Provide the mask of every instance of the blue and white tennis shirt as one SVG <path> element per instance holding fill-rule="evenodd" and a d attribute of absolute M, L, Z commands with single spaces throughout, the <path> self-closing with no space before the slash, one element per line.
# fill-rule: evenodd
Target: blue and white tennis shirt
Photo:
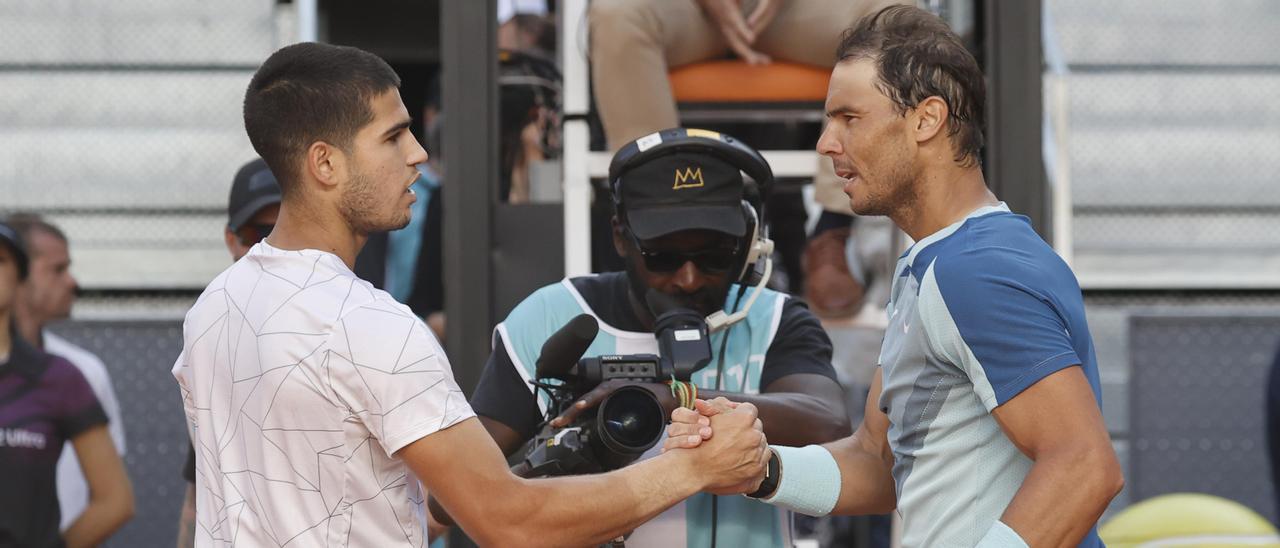
<path fill-rule="evenodd" d="M 1100 395 L 1097 365 L 1078 283 L 1071 270 L 1032 229 L 1026 217 L 1012 214 L 1004 203 L 975 210 L 968 217 L 917 242 L 898 262 L 889 309 L 890 320 L 880 358 L 884 382 L 879 405 L 891 420 L 888 436 L 895 459 L 893 471 L 904 532 L 903 546 L 974 546 L 1009 504 L 1033 464 L 1005 435 L 990 413 L 1044 377 L 1070 366 L 1081 365 L 1097 399 Z M 1094 529 L 1080 546 L 1102 546 Z"/>

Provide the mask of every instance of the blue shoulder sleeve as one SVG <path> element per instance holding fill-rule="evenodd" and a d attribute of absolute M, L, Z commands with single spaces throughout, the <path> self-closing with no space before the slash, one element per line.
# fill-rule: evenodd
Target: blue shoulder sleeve
<path fill-rule="evenodd" d="M 1059 287 L 1065 278 L 1049 269 L 1059 268 L 1057 264 L 1043 264 L 1008 248 L 981 248 L 938 260 L 927 271 L 922 280 L 919 299 L 921 316 L 929 330 L 930 343 L 942 358 L 960 368 L 969 376 L 988 411 L 1005 403 L 1041 379 L 1059 370 L 1082 363 L 1073 346 L 1067 322 L 1055 296 L 1063 291 L 1080 291 L 1075 287 Z"/>

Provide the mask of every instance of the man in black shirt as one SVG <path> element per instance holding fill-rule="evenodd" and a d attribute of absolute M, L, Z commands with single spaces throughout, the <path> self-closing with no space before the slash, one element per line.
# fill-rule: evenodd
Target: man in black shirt
<path fill-rule="evenodd" d="M 706 316 L 730 314 L 728 326 L 715 331 L 722 320 L 711 320 L 713 361 L 692 376 L 700 398 L 724 397 L 757 406 L 770 443 L 798 446 L 837 439 L 851 432 L 832 362 L 832 343 L 816 318 L 802 301 L 757 286 L 752 263 L 767 261 L 768 245 L 755 262 L 747 257 L 753 246 L 765 241 L 755 234 L 756 207 L 741 171 L 767 180 L 768 167 L 756 152 L 729 137 L 708 131 L 677 129 L 651 134 L 621 148 L 610 169 L 616 210 L 612 221 L 614 246 L 626 265 L 626 271 L 574 278 L 540 289 L 516 307 L 495 330 L 491 354 L 471 402 L 484 425 L 508 456 L 536 433 L 546 408 L 529 383 L 541 344 L 570 318 L 584 312 L 595 316 L 602 328 L 586 355 L 657 353 L 653 313 L 645 303 L 648 291 L 659 291 Z M 745 498 L 698 495 L 639 528 L 627 542 L 628 546 L 707 545 L 712 537 L 725 546 L 790 546 L 790 521 L 777 510 Z M 577 413 L 594 406 L 621 384 L 607 381 L 575 403 L 575 408 L 557 420 L 557 425 L 567 424 Z M 667 384 L 645 384 L 669 413 L 678 405 Z"/>

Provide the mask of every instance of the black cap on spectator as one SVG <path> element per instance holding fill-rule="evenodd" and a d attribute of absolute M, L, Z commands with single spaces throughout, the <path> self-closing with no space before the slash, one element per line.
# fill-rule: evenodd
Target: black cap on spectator
<path fill-rule="evenodd" d="M 25 280 L 28 273 L 28 257 L 19 235 L 12 227 L 4 223 L 0 223 L 0 243 L 8 247 L 14 256 L 18 267 L 19 280 Z"/>
<path fill-rule="evenodd" d="M 734 237 L 743 237 L 746 231 L 746 222 L 742 206 L 744 182 L 739 169 L 715 157 L 704 154 L 680 152 L 659 157 L 633 168 L 621 176 L 618 186 L 628 226 L 638 239 L 647 240 L 684 230 L 703 229 L 718 231 Z"/>
<path fill-rule="evenodd" d="M 282 197 L 280 188 L 276 179 L 262 159 L 256 159 L 241 167 L 236 173 L 230 194 L 228 212 L 228 227 L 234 233 L 243 226 L 259 211 L 269 205 L 280 204 Z"/>

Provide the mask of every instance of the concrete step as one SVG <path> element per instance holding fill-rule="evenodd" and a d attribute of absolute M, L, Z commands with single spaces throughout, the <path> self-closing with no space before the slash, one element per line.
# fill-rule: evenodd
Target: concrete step
<path fill-rule="evenodd" d="M 236 170 L 256 155 L 241 128 L 194 129 L 86 128 L 71 127 L 52 129 L 24 128 L 15 131 L 0 129 L 0 207 L 7 209 L 129 208 L 140 209 L 188 208 L 194 207 L 224 208 L 232 179 Z"/>
<path fill-rule="evenodd" d="M 1280 271 L 1280 253 L 1261 255 L 1207 251 L 1153 252 L 1149 250 L 1128 250 L 1109 252 L 1093 251 L 1076 253 L 1072 265 L 1083 289 L 1120 289 L 1124 290 L 1163 289 L 1220 290 L 1224 288 L 1239 289 L 1278 289 L 1280 284 L 1273 273 Z"/>
<path fill-rule="evenodd" d="M 1048 4 L 1066 61 L 1073 64 L 1115 65 L 1120 64 L 1147 65 L 1280 65 L 1277 55 L 1280 39 L 1280 3 L 1272 0 L 1221 0 L 1210 2 L 1199 0 L 1133 0 L 1122 2 L 1111 0 L 1051 0 Z"/>
<path fill-rule="evenodd" d="M 1071 129 L 1121 128 L 1166 129 L 1208 128 L 1225 129 L 1280 129 L 1280 103 L 1274 99 L 1280 95 L 1280 72 L 1249 71 L 1226 73 L 1201 72 L 1075 72 L 1070 74 L 1067 81 Z"/>
<path fill-rule="evenodd" d="M 165 128 L 243 129 L 242 106 L 245 91 L 252 76 L 253 71 L 209 72 L 179 71 L 20 71 L 16 72 L 0 72 L 0 127 L 10 130 L 22 128 L 140 128 L 144 129 Z"/>
<path fill-rule="evenodd" d="M 88 2 L 80 0 L 10 0 L 0 4 L 0 32 L 6 46 L 0 48 L 0 64 L 30 65 L 105 64 L 256 65 L 272 52 L 275 41 L 274 2 L 269 0 L 219 0 L 214 2 L 141 0 L 113 0 L 109 2 Z"/>
<path fill-rule="evenodd" d="M 1264 212 L 1224 211 L 1198 214 L 1176 213 L 1128 213 L 1106 214 L 1077 212 L 1072 221 L 1074 245 L 1077 252 L 1106 251 L 1173 253 L 1210 251 L 1220 254 L 1280 254 L 1280 215 Z"/>
<path fill-rule="evenodd" d="M 1073 267 L 1085 289 L 1189 288 L 1193 289 L 1248 288 L 1280 289 L 1280 279 L 1274 275 L 1280 271 L 1280 215 L 1262 212 L 1256 213 L 1227 212 L 1204 214 L 1083 214 L 1078 211 L 1073 217 Z"/>
<path fill-rule="evenodd" d="M 1228 205 L 1280 205 L 1280 193 L 1275 192 L 1275 174 L 1280 171 L 1280 132 L 1273 128 L 1221 128 L 1073 127 L 1069 139 L 1072 193 L 1075 206 L 1157 206 Z"/>
<path fill-rule="evenodd" d="M 73 263 L 72 271 L 83 288 L 90 289 L 201 289 L 232 262 L 222 238 L 227 216 L 224 211 L 204 212 L 118 214 L 86 213 L 53 213 L 46 215 L 47 219 L 61 227 L 68 236 Z"/>

